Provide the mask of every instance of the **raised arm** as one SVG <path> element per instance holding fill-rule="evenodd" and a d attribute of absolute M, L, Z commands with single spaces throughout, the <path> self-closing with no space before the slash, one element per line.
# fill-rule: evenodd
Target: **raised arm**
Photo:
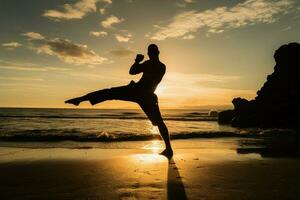
<path fill-rule="evenodd" d="M 135 62 L 131 67 L 129 71 L 129 74 L 133 75 L 138 74 L 142 72 L 143 72 L 143 66 L 142 62 L 140 65 L 140 63 L 144 58 L 144 56 L 140 54 L 139 53 L 136 57 Z"/>

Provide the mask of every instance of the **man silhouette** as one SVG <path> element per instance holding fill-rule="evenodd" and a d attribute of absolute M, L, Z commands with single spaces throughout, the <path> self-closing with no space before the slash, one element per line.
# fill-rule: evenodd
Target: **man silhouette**
<path fill-rule="evenodd" d="M 65 101 L 65 103 L 69 103 L 78 106 L 81 102 L 85 101 L 89 101 L 93 105 L 108 100 L 120 100 L 133 102 L 138 103 L 147 116 L 154 126 L 158 126 L 160 134 L 163 139 L 165 143 L 166 149 L 159 154 L 164 155 L 168 157 L 172 157 L 173 153 L 172 147 L 171 147 L 169 135 L 167 127 L 164 122 L 161 115 L 158 104 L 157 96 L 154 92 L 157 86 L 160 82 L 165 74 L 166 68 L 164 64 L 160 62 L 159 57 L 159 50 L 156 44 L 150 44 L 148 47 L 148 52 L 149 60 L 142 63 L 140 62 L 144 59 L 144 55 L 140 54 L 137 55 L 134 63 L 129 70 L 129 74 L 133 75 L 143 73 L 141 78 L 136 84 L 133 80 L 127 86 L 114 87 L 109 89 L 105 89 L 93 92 L 83 96 Z"/>

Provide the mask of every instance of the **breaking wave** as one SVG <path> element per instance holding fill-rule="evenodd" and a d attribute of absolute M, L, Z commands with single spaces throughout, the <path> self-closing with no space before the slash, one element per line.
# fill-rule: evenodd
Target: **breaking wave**
<path fill-rule="evenodd" d="M 92 134 L 75 129 L 66 129 L 62 130 L 58 129 L 36 129 L 34 130 L 28 130 L 20 132 L 16 132 L 5 134 L 0 135 L 0 141 L 63 141 L 68 140 L 72 141 L 89 142 L 87 141 L 94 142 L 98 141 L 101 142 L 128 141 L 140 141 L 151 140 L 160 138 L 160 136 L 156 134 L 139 134 L 114 132 L 110 133 L 107 132 L 95 133 Z M 292 134 L 295 132 L 292 130 L 278 129 L 271 129 L 269 130 L 253 130 L 234 132 L 203 131 L 195 132 L 179 132 L 170 134 L 171 139 L 180 139 L 203 138 L 211 138 L 234 137 L 264 137 L 278 135 L 285 135 Z"/>

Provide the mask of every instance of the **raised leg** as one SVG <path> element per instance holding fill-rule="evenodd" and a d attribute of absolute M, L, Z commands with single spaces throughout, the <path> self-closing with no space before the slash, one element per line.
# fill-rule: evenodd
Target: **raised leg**
<path fill-rule="evenodd" d="M 71 99 L 70 99 L 64 102 L 67 103 L 72 104 L 78 106 L 81 102 L 86 101 L 91 101 L 89 102 L 93 105 L 102 102 L 106 100 L 109 100 L 110 98 L 109 92 L 107 92 L 111 89 L 105 89 L 101 90 L 89 93 L 83 96 Z"/>
<path fill-rule="evenodd" d="M 100 103 L 107 100 L 118 100 L 131 101 L 135 101 L 134 98 L 135 95 L 134 94 L 132 88 L 128 85 L 126 86 L 116 87 L 108 89 L 99 90 L 94 92 L 89 93 L 83 96 L 67 100 L 67 101 L 64 102 L 67 103 L 72 104 L 78 106 L 81 102 L 86 101 L 88 101 L 93 105 Z"/>

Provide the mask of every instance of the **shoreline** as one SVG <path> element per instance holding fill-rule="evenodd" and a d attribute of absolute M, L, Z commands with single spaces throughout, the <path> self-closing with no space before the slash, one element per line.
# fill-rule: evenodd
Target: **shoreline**
<path fill-rule="evenodd" d="M 141 199 L 243 199 L 300 199 L 300 187 L 296 187 L 300 182 L 300 175 L 299 171 L 300 163 L 299 158 L 279 157 L 281 158 L 263 157 L 257 153 L 251 153 L 239 154 L 237 148 L 244 148 L 243 144 L 233 138 L 228 139 L 204 139 L 173 141 L 175 154 L 172 161 L 157 154 L 162 148 L 160 141 L 128 142 L 115 148 L 28 148 L 0 147 L 0 197 L 4 199 Z M 253 146 L 250 141 L 247 147 Z M 125 146 L 130 146 L 126 150 Z"/>

